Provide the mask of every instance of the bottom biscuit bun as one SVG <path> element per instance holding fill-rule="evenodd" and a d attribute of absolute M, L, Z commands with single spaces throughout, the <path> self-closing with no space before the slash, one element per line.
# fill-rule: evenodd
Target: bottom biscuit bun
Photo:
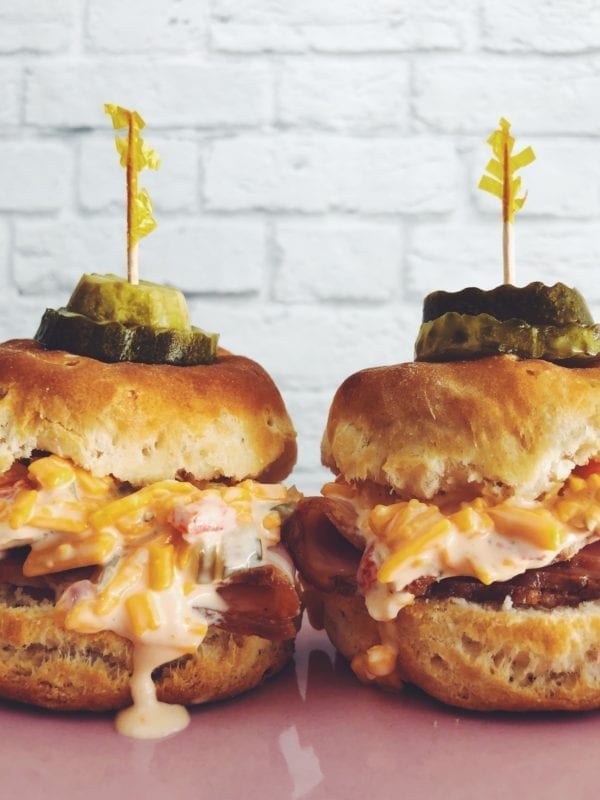
<path fill-rule="evenodd" d="M 585 602 L 576 607 L 561 607 L 550 610 L 517 608 L 498 604 L 479 604 L 456 598 L 440 600 L 420 599 L 402 609 L 392 622 L 379 624 L 370 617 L 361 596 L 311 591 L 322 604 L 323 624 L 334 645 L 350 661 L 359 678 L 367 682 L 375 682 L 388 689 L 400 688 L 402 680 L 414 684 L 445 703 L 467 709 L 486 711 L 581 711 L 600 707 L 600 601 Z"/>
<path fill-rule="evenodd" d="M 66 630 L 54 622 L 52 602 L 37 599 L 25 589 L 0 585 L 0 695 L 6 698 L 57 710 L 105 711 L 125 707 L 131 702 L 130 680 L 133 669 L 133 647 L 131 642 L 110 631 L 88 634 Z M 157 668 L 153 673 L 158 699 L 169 703 L 194 704 L 223 699 L 256 687 L 266 678 L 282 669 L 293 655 L 294 641 L 270 641 L 255 635 L 231 634 L 211 625 L 195 655 L 187 655 Z"/>

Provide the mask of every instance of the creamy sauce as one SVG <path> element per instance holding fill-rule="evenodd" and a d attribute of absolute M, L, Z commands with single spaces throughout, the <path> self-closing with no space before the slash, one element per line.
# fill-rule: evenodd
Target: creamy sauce
<path fill-rule="evenodd" d="M 129 737 L 144 739 L 163 738 L 186 728 L 190 720 L 189 714 L 184 706 L 158 701 L 154 684 L 151 676 L 153 669 L 175 658 L 180 654 L 166 648 L 137 645 L 134 649 L 134 670 L 130 682 L 133 705 L 117 713 L 115 725 L 118 732 Z"/>
<path fill-rule="evenodd" d="M 372 646 L 365 651 L 357 654 L 351 661 L 351 667 L 356 676 L 364 683 L 374 682 L 386 689 L 398 690 L 402 688 L 403 682 L 397 663 L 398 650 L 397 641 L 397 632 L 393 621 L 377 623 L 380 643 Z"/>

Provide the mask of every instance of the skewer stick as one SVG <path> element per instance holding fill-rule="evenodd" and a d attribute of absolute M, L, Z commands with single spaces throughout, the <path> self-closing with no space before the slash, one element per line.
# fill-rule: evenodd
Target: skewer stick
<path fill-rule="evenodd" d="M 135 162 L 135 139 L 134 122 L 132 114 L 128 111 L 128 140 L 126 173 L 127 195 L 127 265 L 128 283 L 139 284 L 139 244 L 134 234 L 135 225 L 134 208 L 134 199 L 137 194 L 137 172 Z"/>
<path fill-rule="evenodd" d="M 128 263 L 128 282 L 135 285 L 139 284 L 139 243 L 137 242 L 132 246 L 128 245 L 128 251 L 127 255 Z"/>
<path fill-rule="evenodd" d="M 513 226 L 511 222 L 505 220 L 503 223 L 503 283 L 514 285 L 515 281 L 514 260 L 514 247 Z"/>
<path fill-rule="evenodd" d="M 502 171 L 503 177 L 502 206 L 503 228 L 503 280 L 504 284 L 514 284 L 514 243 L 512 225 L 510 217 L 511 199 L 510 150 L 510 136 L 503 136 L 502 147 Z"/>

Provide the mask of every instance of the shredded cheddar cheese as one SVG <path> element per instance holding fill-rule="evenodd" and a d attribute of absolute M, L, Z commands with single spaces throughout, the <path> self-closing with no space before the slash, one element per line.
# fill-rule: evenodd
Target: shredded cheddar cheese
<path fill-rule="evenodd" d="M 117 569 L 116 574 L 98 595 L 94 609 L 96 615 L 104 617 L 114 611 L 125 595 L 135 586 L 141 581 L 143 569 L 141 564 L 132 559 L 123 559 Z"/>
<path fill-rule="evenodd" d="M 44 489 L 52 489 L 73 481 L 75 477 L 75 473 L 73 467 L 63 459 L 54 456 L 50 456 L 33 462 L 30 466 L 28 470 L 29 475 Z"/>
<path fill-rule="evenodd" d="M 116 536 L 110 532 L 96 533 L 89 533 L 70 540 L 64 538 L 59 532 L 39 540 L 34 544 L 23 566 L 23 573 L 27 576 L 37 576 L 77 568 L 107 563 L 110 558 L 114 555 L 118 545 Z"/>
<path fill-rule="evenodd" d="M 147 591 L 143 591 L 129 596 L 125 602 L 125 606 L 133 632 L 136 637 L 141 638 L 146 631 L 151 630 L 157 630 L 160 626 L 160 616 L 151 592 Z"/>
<path fill-rule="evenodd" d="M 12 529 L 17 529 L 28 523 L 33 515 L 38 493 L 34 490 L 23 490 L 17 493 L 9 513 L 8 518 L 9 524 Z"/>

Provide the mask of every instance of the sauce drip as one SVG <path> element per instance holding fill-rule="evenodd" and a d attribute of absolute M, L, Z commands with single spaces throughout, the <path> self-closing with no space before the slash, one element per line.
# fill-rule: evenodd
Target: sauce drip
<path fill-rule="evenodd" d="M 115 727 L 120 734 L 139 739 L 153 739 L 162 738 L 181 731 L 187 727 L 190 721 L 189 713 L 183 706 L 159 701 L 156 696 L 156 689 L 152 679 L 152 671 L 158 666 L 179 656 L 181 652 L 164 647 L 137 645 L 134 650 L 134 669 L 130 682 L 133 705 L 119 712 L 116 718 Z"/>

